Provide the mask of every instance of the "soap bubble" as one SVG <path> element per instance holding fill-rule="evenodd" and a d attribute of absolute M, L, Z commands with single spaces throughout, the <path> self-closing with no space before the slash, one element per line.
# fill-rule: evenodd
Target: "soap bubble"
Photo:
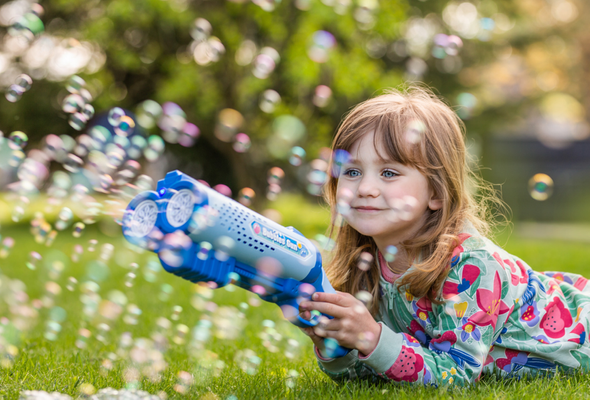
<path fill-rule="evenodd" d="M 224 142 L 231 142 L 238 128 L 242 126 L 244 119 L 241 113 L 233 109 L 228 108 L 221 110 L 218 116 L 218 121 L 215 128 L 215 136 L 220 140 Z"/>
<path fill-rule="evenodd" d="M 20 74 L 16 79 L 14 84 L 23 89 L 23 91 L 27 91 L 31 88 L 33 81 L 30 76 L 29 76 L 25 74 Z"/>
<path fill-rule="evenodd" d="M 110 125 L 114 127 L 118 127 L 122 117 L 126 116 L 126 114 L 124 110 L 123 109 L 118 107 L 115 107 L 110 110 L 109 109 L 108 117 L 108 121 Z"/>
<path fill-rule="evenodd" d="M 10 85 L 5 95 L 5 97 L 8 101 L 13 103 L 19 101 L 24 93 L 25 92 L 20 86 L 13 84 L 14 85 Z"/>
<path fill-rule="evenodd" d="M 77 112 L 81 112 L 84 109 L 85 103 L 84 99 L 78 94 L 70 94 L 63 99 L 62 106 L 62 110 L 67 113 L 72 114 Z"/>
<path fill-rule="evenodd" d="M 242 204 L 248 207 L 249 205 L 250 207 L 251 203 L 255 196 L 255 193 L 253 189 L 246 187 L 242 189 L 241 189 L 238 194 L 238 201 Z"/>
<path fill-rule="evenodd" d="M 411 120 L 406 127 L 405 135 L 405 139 L 408 143 L 412 144 L 416 144 L 422 141 L 426 129 L 426 125 L 420 120 Z"/>
<path fill-rule="evenodd" d="M 267 180 L 269 184 L 280 184 L 285 175 L 283 170 L 278 167 L 274 167 L 269 170 Z"/>
<path fill-rule="evenodd" d="M 195 124 L 189 123 L 185 123 L 180 135 L 178 139 L 178 143 L 182 146 L 186 147 L 190 147 L 194 145 L 196 141 L 200 134 L 199 128 Z"/>
<path fill-rule="evenodd" d="M 267 196 L 266 194 L 267 199 L 271 201 L 275 201 L 278 197 L 282 190 L 281 186 L 277 184 L 270 184 L 267 189 Z"/>
<path fill-rule="evenodd" d="M 66 229 L 71 223 L 73 219 L 74 215 L 72 211 L 72 210 L 67 207 L 63 207 L 60 211 L 58 215 L 58 220 L 57 220 L 55 225 L 56 229 L 60 231 Z"/>
<path fill-rule="evenodd" d="M 324 63 L 328 60 L 329 52 L 336 46 L 336 41 L 334 37 L 331 33 L 326 31 L 321 30 L 317 31 L 313 34 L 311 43 L 308 49 L 308 56 L 315 62 L 320 63 Z"/>
<path fill-rule="evenodd" d="M 374 259 L 373 255 L 368 252 L 362 252 L 359 257 L 358 263 L 357 265 L 359 269 L 363 271 L 367 271 L 370 269 Z"/>
<path fill-rule="evenodd" d="M 327 106 L 332 96 L 332 90 L 328 86 L 324 85 L 320 85 L 316 87 L 313 100 L 313 104 L 321 108 Z"/>
<path fill-rule="evenodd" d="M 353 192 L 349 189 L 343 188 L 337 192 L 337 209 L 339 213 L 345 216 L 348 215 L 351 209 L 351 201 L 353 200 L 354 196 Z"/>
<path fill-rule="evenodd" d="M 223 184 L 218 184 L 213 187 L 213 189 L 222 194 L 228 197 L 231 197 L 232 193 L 230 188 L 227 186 Z"/>
<path fill-rule="evenodd" d="M 251 146 L 251 142 L 249 137 L 247 134 L 243 133 L 238 133 L 234 138 L 233 148 L 236 152 L 241 153 L 247 152 Z"/>
<path fill-rule="evenodd" d="M 385 250 L 384 259 L 388 262 L 393 262 L 398 251 L 397 247 L 393 245 L 388 245 Z"/>
<path fill-rule="evenodd" d="M 11 133 L 10 132 L 9 138 L 8 145 L 11 149 L 16 151 L 21 150 L 27 145 L 28 141 L 28 137 L 24 132 L 20 131 L 15 131 Z"/>
<path fill-rule="evenodd" d="M 37 252 L 32 251 L 29 255 L 29 259 L 26 265 L 29 269 L 34 270 L 36 269 L 39 264 L 40 260 L 41 262 L 42 256 Z"/>
<path fill-rule="evenodd" d="M 72 235 L 77 238 L 81 237 L 84 232 L 85 228 L 85 224 L 81 222 L 79 222 L 75 224 L 74 223 Z"/>
<path fill-rule="evenodd" d="M 152 100 L 146 100 L 138 106 L 136 117 L 138 124 L 147 129 L 150 129 L 155 126 L 157 120 L 162 116 L 163 110 L 161 106 L 156 102 Z"/>
<path fill-rule="evenodd" d="M 66 90 L 71 93 L 79 93 L 81 89 L 85 87 L 86 83 L 84 79 L 79 76 L 75 75 L 72 75 L 68 80 L 66 84 Z"/>
<path fill-rule="evenodd" d="M 210 35 L 212 30 L 212 26 L 206 19 L 202 18 L 197 18 L 193 23 L 190 32 L 191 37 L 196 41 L 199 42 L 206 40 Z"/>
<path fill-rule="evenodd" d="M 294 146 L 290 151 L 289 159 L 289 163 L 294 166 L 300 166 L 303 162 L 306 156 L 306 151 L 302 148 L 298 146 Z"/>
<path fill-rule="evenodd" d="M 252 350 L 248 349 L 238 350 L 235 355 L 234 360 L 237 365 L 241 369 L 249 375 L 255 375 L 257 372 L 262 360 Z"/>
<path fill-rule="evenodd" d="M 114 131 L 116 135 L 123 137 L 127 137 L 133 134 L 135 127 L 135 121 L 130 117 L 126 115 L 123 115 L 118 118 L 118 121 L 116 125 L 114 125 Z M 112 116 L 110 112 L 108 117 L 113 119 L 113 123 L 118 115 Z M 109 118 L 109 122 L 111 122 L 111 120 Z"/>
<path fill-rule="evenodd" d="M 281 97 L 279 93 L 274 90 L 269 89 L 263 92 L 261 99 L 259 103 L 259 106 L 262 111 L 266 113 L 271 113 L 275 111 L 276 107 L 281 101 Z"/>
<path fill-rule="evenodd" d="M 539 201 L 543 201 L 548 199 L 552 195 L 553 191 L 553 182 L 552 178 L 545 174 L 540 173 L 536 174 L 530 179 L 528 184 L 529 188 L 529 192 L 532 198 Z"/>

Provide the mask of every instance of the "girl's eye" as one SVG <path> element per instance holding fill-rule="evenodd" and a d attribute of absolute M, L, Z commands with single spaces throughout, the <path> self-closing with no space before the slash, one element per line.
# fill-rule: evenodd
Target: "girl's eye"
<path fill-rule="evenodd" d="M 387 178 L 391 178 L 396 176 L 399 175 L 395 172 L 391 170 L 386 170 L 382 172 L 383 176 Z"/>
<path fill-rule="evenodd" d="M 344 171 L 343 175 L 351 177 L 356 177 L 360 176 L 360 171 L 355 169 L 349 169 L 345 171 Z"/>

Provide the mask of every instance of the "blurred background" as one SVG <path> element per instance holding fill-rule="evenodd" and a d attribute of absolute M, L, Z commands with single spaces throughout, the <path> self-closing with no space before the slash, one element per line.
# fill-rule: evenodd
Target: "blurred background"
<path fill-rule="evenodd" d="M 304 233 L 321 231 L 329 221 L 318 194 L 326 176 L 327 148 L 342 116 L 356 103 L 408 82 L 423 82 L 445 99 L 465 122 L 470 154 L 486 179 L 499 186 L 517 227 L 531 235 L 569 235 L 580 240 L 590 240 L 590 235 L 581 223 L 590 223 L 590 146 L 588 121 L 590 106 L 590 35 L 584 23 L 590 16 L 590 4 L 576 0 L 483 0 L 479 1 L 411 0 L 235 0 L 229 1 L 167 0 L 15 0 L 0 5 L 0 87 L 5 95 L 0 98 L 0 130 L 4 133 L 0 150 L 0 186 L 3 190 L 2 222 L 31 219 L 35 202 L 42 201 L 47 212 L 57 212 L 66 200 L 79 205 L 66 220 L 78 219 L 87 224 L 95 222 L 97 215 L 117 213 L 135 191 L 150 187 L 169 170 L 179 169 L 277 220 L 294 218 Z"/>

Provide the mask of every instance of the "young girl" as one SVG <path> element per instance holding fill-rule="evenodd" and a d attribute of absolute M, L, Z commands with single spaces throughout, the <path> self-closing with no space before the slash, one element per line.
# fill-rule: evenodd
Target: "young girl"
<path fill-rule="evenodd" d="M 590 307 L 590 285 L 578 274 L 534 272 L 525 262 L 501 249 L 486 237 L 489 231 L 485 204 L 502 204 L 493 194 L 490 186 L 473 175 L 467 165 L 462 123 L 451 109 L 426 89 L 413 88 L 405 92 L 395 91 L 366 101 L 355 107 L 342 122 L 332 144 L 339 161 L 332 160 L 331 170 L 338 172 L 327 182 L 325 196 L 333 211 L 333 221 L 341 212 L 347 222 L 336 231 L 334 256 L 325 268 L 337 294 L 315 293 L 310 301 L 300 304 L 305 318 L 314 309 L 334 317 L 304 331 L 313 340 L 320 368 L 336 381 L 371 376 L 389 380 L 439 385 L 452 384 L 466 385 L 478 381 L 483 373 L 498 373 L 507 377 L 552 372 L 590 366 L 590 347 L 586 340 Z M 324 348 L 324 338 L 331 338 L 353 351 L 340 358 L 329 358 Z M 366 306 L 353 295 L 364 291 L 373 301 Z M 476 199 L 472 193 L 475 186 L 483 195 Z"/>

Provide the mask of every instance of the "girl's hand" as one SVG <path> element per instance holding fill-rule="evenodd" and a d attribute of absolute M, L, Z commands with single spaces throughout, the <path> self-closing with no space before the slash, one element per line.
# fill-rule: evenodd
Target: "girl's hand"
<path fill-rule="evenodd" d="M 341 346 L 357 350 L 364 355 L 369 355 L 375 348 L 380 338 L 381 327 L 374 319 L 363 303 L 350 294 L 342 292 L 331 293 L 315 292 L 312 297 L 312 302 L 305 301 L 300 304 L 300 309 L 306 311 L 316 310 L 324 314 L 334 317 L 333 319 L 321 318 L 318 326 L 311 328 L 305 328 L 305 330 L 312 330 L 315 336 L 322 338 L 328 337 L 336 339 Z M 305 319 L 306 312 L 302 315 Z"/>

